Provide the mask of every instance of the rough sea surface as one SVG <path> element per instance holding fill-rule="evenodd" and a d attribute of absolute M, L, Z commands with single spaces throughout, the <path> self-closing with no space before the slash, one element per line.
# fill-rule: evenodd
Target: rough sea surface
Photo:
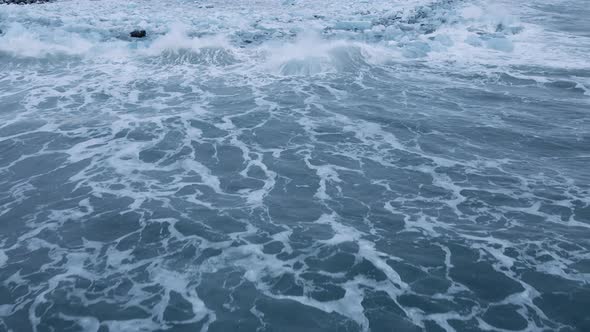
<path fill-rule="evenodd" d="M 0 331 L 528 331 L 590 331 L 590 9 L 584 0 L 438 0 L 325 0 L 179 1 L 65 0 L 33 5 L 0 5 L 0 327 Z M 147 29 L 146 39 L 131 39 L 128 33 L 135 29 Z"/>

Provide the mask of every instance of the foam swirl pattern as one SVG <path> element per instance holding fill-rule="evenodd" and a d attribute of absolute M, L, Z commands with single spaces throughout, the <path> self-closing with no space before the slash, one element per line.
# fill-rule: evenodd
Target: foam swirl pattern
<path fill-rule="evenodd" d="M 0 4 L 0 331 L 590 331 L 590 41 L 589 10 L 578 1 L 533 0 L 521 5 L 510 1 L 352 1 L 312 0 L 168 1 L 65 0 L 28 6 Z M 149 31 L 146 39 L 129 39 L 128 31 L 139 28 Z"/>

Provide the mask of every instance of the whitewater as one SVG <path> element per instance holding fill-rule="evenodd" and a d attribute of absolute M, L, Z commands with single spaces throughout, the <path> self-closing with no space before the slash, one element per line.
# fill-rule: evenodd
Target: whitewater
<path fill-rule="evenodd" d="M 58 0 L 30 5 L 0 4 L 0 332 L 96 331 L 590 331 L 590 26 L 588 1 L 578 0 L 462 0 L 290 0 L 182 1 Z M 146 30 L 146 38 L 130 38 L 130 31 Z"/>

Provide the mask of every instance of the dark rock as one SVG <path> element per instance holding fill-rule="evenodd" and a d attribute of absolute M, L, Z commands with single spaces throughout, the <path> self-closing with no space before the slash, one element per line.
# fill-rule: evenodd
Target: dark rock
<path fill-rule="evenodd" d="M 146 31 L 144 30 L 135 30 L 130 33 L 130 37 L 137 38 L 142 38 L 146 37 Z"/>

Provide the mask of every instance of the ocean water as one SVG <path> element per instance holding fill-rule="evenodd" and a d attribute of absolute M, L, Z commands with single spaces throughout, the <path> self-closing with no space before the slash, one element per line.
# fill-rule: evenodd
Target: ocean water
<path fill-rule="evenodd" d="M 590 10 L 587 1 L 579 0 L 404 0 L 309 0 L 169 1 L 66 0 L 28 6 L 0 5 L 0 323 L 0 331 L 463 331 L 590 331 Z M 147 29 L 146 39 L 130 39 L 130 30 Z"/>

